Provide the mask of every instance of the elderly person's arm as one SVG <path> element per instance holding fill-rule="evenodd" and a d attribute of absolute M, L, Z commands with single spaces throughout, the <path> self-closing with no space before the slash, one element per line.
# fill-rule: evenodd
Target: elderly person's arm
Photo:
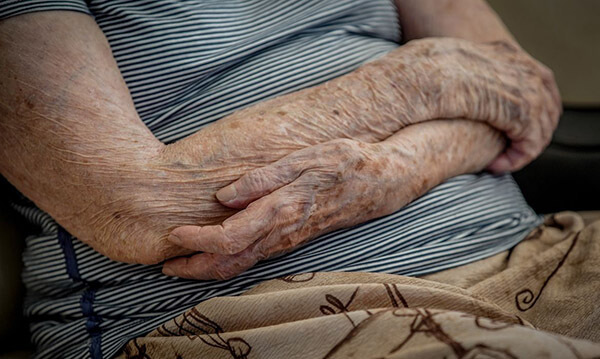
<path fill-rule="evenodd" d="M 156 263 L 172 256 L 192 252 L 166 241 L 169 232 L 178 226 L 217 224 L 236 212 L 217 203 L 213 193 L 252 169 L 269 164 L 296 150 L 338 138 L 354 138 L 366 142 L 380 142 L 408 124 L 442 116 L 443 106 L 430 106 L 446 96 L 438 90 L 445 76 L 428 78 L 427 71 L 447 72 L 462 58 L 469 61 L 473 73 L 495 70 L 478 57 L 499 56 L 493 66 L 509 66 L 501 58 L 512 59 L 515 55 L 493 46 L 479 48 L 466 42 L 447 42 L 443 44 L 415 43 L 364 66 L 359 70 L 323 85 L 262 103 L 234 114 L 179 142 L 166 146 L 156 140 L 140 120 L 102 32 L 90 17 L 72 12 L 50 12 L 25 15 L 2 21 L 0 25 L 0 65 L 2 69 L 0 93 L 0 170 L 6 178 L 74 235 L 112 259 L 140 263 Z M 498 99 L 503 96 L 501 82 L 483 92 Z M 510 123 L 500 110 L 491 121 Z M 427 66 L 419 64 L 418 57 L 430 52 Z M 510 65 L 535 72 L 529 63 Z M 468 105 L 489 100 L 470 97 Z M 441 104 L 456 107 L 447 97 Z M 432 108 L 437 116 L 428 116 Z M 476 118 L 486 120 L 491 116 Z"/>
<path fill-rule="evenodd" d="M 101 252 L 113 258 L 133 260 L 136 251 L 142 263 L 161 250 L 158 242 L 145 241 L 144 235 L 152 225 L 145 210 L 158 204 L 161 198 L 160 180 L 166 171 L 151 167 L 151 163 L 165 148 L 152 134 L 139 118 L 126 85 L 118 69 L 106 39 L 91 17 L 73 12 L 41 12 L 10 18 L 0 22 L 0 169 L 3 176 L 38 206 L 49 213 L 59 224 Z M 127 227 L 141 234 L 137 248 L 126 235 Z M 181 249 L 170 254 L 182 253 Z"/>
<path fill-rule="evenodd" d="M 407 76 L 398 60 L 408 53 L 416 72 L 428 77 L 426 82 L 416 82 L 415 94 L 436 93 L 423 110 L 423 102 L 413 98 L 406 102 L 434 117 L 464 117 L 477 120 L 487 119 L 489 124 L 504 131 L 512 141 L 507 150 L 498 157 L 503 143 L 496 132 L 487 126 L 464 120 L 436 121 L 410 126 L 376 145 L 336 141 L 295 152 L 274 164 L 251 172 L 217 193 L 222 203 L 233 208 L 247 208 L 217 226 L 189 226 L 177 228 L 170 238 L 174 243 L 205 253 L 169 261 L 165 266 L 165 273 L 191 278 L 227 278 L 238 274 L 262 259 L 287 251 L 323 233 L 366 221 L 392 212 L 402 207 L 445 179 L 458 174 L 477 171 L 485 167 L 498 172 L 518 169 L 537 156 L 548 142 L 557 122 L 560 109 L 560 100 L 551 72 L 526 55 L 518 46 L 494 12 L 481 0 L 396 0 L 405 41 L 431 37 L 437 38 L 412 42 L 380 59 L 384 75 L 378 77 L 380 85 L 390 78 L 392 84 L 401 82 L 396 75 Z M 476 42 L 492 43 L 496 51 L 478 52 L 490 45 L 475 45 Z M 382 129 L 398 120 L 392 117 L 380 125 Z M 454 37 L 473 41 L 467 43 L 439 37 Z M 470 70 L 481 65 L 481 61 L 488 64 L 479 72 Z M 393 63 L 394 73 L 386 72 L 387 66 Z M 411 123 L 420 122 L 416 115 Z M 432 79 L 437 85 L 431 89 Z"/>

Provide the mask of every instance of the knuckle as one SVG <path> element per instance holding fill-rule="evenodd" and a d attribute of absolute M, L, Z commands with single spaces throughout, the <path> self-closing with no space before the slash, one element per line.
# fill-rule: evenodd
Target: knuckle
<path fill-rule="evenodd" d="M 534 94 L 531 98 L 535 100 L 537 102 L 541 102 L 545 99 L 544 95 L 546 87 L 544 78 L 541 77 L 536 75 L 537 76 L 532 76 L 530 80 L 530 84 L 533 90 L 534 90 L 533 94 Z"/>
<path fill-rule="evenodd" d="M 297 168 L 298 167 L 294 160 L 288 159 L 283 162 L 256 169 L 242 176 L 242 185 L 244 190 L 252 194 L 259 194 L 273 189 L 289 182 L 296 176 Z"/>
<path fill-rule="evenodd" d="M 516 140 L 521 139 L 525 137 L 528 131 L 531 124 L 531 116 L 530 112 L 531 108 L 531 104 L 526 100 L 524 101 L 516 102 L 512 102 L 508 104 L 507 114 L 510 120 L 507 124 L 507 133 L 511 139 Z"/>
<path fill-rule="evenodd" d="M 346 152 L 355 150 L 356 149 L 358 145 L 357 141 L 350 139 L 345 138 L 341 139 L 337 139 L 332 141 L 334 150 Z"/>
<path fill-rule="evenodd" d="M 540 71 L 544 79 L 554 81 L 555 77 L 553 70 L 550 69 L 550 68 L 543 64 L 539 63 Z"/>
<path fill-rule="evenodd" d="M 240 191 L 254 192 L 262 188 L 265 184 L 265 180 L 267 173 L 266 168 L 258 168 L 248 173 L 243 175 L 240 182 L 241 186 Z"/>

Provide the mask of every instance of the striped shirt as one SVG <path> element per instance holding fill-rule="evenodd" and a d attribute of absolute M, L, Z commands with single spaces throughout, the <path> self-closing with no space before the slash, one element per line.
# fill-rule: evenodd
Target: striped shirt
<path fill-rule="evenodd" d="M 540 218 L 529 208 L 511 177 L 476 174 L 452 178 L 404 208 L 388 216 L 326 235 L 289 254 L 262 262 L 238 277 L 223 282 L 186 280 L 162 276 L 160 267 L 118 263 L 104 257 L 65 231 L 48 215 L 29 203 L 15 205 L 16 209 L 41 227 L 40 234 L 27 239 L 23 279 L 27 288 L 26 313 L 31 321 L 32 338 L 39 357 L 112 357 L 130 339 L 147 333 L 166 320 L 211 297 L 238 294 L 264 280 L 304 272 L 327 271 L 369 271 L 411 275 L 425 274 L 457 266 L 496 254 L 513 246 L 540 222 Z M 34 11 L 67 10 L 82 12 L 93 16 L 107 38 L 143 122 L 163 143 L 176 141 L 237 110 L 267 99 L 321 83 L 349 72 L 399 46 L 401 38 L 394 5 L 389 0 L 287 0 L 111 1 L 105 0 L 33 1 L 0 1 L 0 19 Z"/>

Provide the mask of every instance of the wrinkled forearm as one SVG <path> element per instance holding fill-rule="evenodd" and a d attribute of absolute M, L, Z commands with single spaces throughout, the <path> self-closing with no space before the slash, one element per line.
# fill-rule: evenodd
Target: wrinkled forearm
<path fill-rule="evenodd" d="M 112 214 L 111 209 L 118 198 L 132 197 L 131 189 L 140 184 L 138 180 L 148 158 L 159 151 L 162 145 L 143 124 L 138 117 L 126 86 L 117 68 L 108 44 L 91 17 L 69 12 L 50 12 L 24 15 L 0 22 L 0 66 L 2 70 L 0 90 L 0 112 L 1 172 L 16 187 L 70 230 L 84 238 L 96 236 L 90 229 L 95 225 L 101 226 Z"/>
<path fill-rule="evenodd" d="M 412 117 L 408 108 L 381 87 L 376 87 L 379 67 L 373 66 L 319 87 L 273 100 L 239 112 L 182 141 L 167 147 L 160 143 L 141 122 L 103 34 L 90 16 L 68 12 L 31 13 L 0 22 L 2 82 L 0 89 L 0 110 L 1 172 L 7 179 L 70 232 L 102 253 L 119 260 L 151 263 L 182 252 L 165 242 L 168 232 L 177 225 L 216 223 L 233 213 L 216 202 L 213 193 L 250 169 L 269 163 L 297 149 L 336 138 L 361 136 L 373 141 L 387 137 Z M 395 102 L 393 110 L 386 107 Z"/>
<path fill-rule="evenodd" d="M 419 197 L 435 186 L 450 178 L 461 174 L 479 172 L 504 149 L 505 141 L 504 136 L 498 131 L 485 124 L 467 120 L 455 119 L 429 121 L 412 125 L 400 131 L 381 143 L 376 145 L 388 155 L 384 156 L 387 166 L 391 172 L 397 170 L 406 176 L 398 176 L 404 181 L 397 186 L 403 196 L 408 196 L 400 202 L 407 203 Z"/>
<path fill-rule="evenodd" d="M 204 157 L 202 161 L 209 161 L 217 155 L 221 159 L 234 160 L 245 157 L 249 152 L 257 154 L 248 159 L 252 166 L 270 163 L 295 150 L 339 138 L 355 139 L 371 143 L 384 140 L 406 126 L 438 117 L 443 97 L 450 98 L 450 93 L 440 95 L 442 86 L 436 79 L 430 80 L 427 75 L 440 59 L 432 60 L 427 59 L 427 53 L 432 49 L 431 44 L 414 43 L 396 49 L 350 73 L 316 86 L 268 100 L 236 112 L 208 126 L 197 133 L 170 146 L 168 150 L 189 153 L 202 150 L 206 156 L 191 156 L 195 158 Z"/>
<path fill-rule="evenodd" d="M 0 112 L 1 172 L 7 179 L 70 232 L 99 251 L 116 260 L 152 263 L 182 252 L 165 242 L 168 232 L 177 225 L 215 223 L 229 216 L 233 211 L 217 204 L 213 193 L 250 169 L 268 163 L 296 149 L 335 138 L 362 135 L 381 139 L 393 131 L 359 121 L 352 114 L 358 108 L 336 101 L 336 96 L 321 96 L 329 91 L 340 90 L 338 96 L 358 97 L 363 110 L 356 113 L 363 117 L 369 110 L 377 119 L 394 115 L 383 108 L 389 97 L 370 103 L 375 93 L 369 92 L 368 85 L 376 78 L 357 86 L 348 82 L 362 79 L 360 75 L 338 82 L 336 90 L 326 85 L 303 95 L 281 98 L 237 113 L 190 138 L 166 147 L 157 140 L 140 120 L 103 34 L 90 16 L 68 12 L 31 13 L 0 22 L 0 66 L 3 70 L 0 89 Z"/>

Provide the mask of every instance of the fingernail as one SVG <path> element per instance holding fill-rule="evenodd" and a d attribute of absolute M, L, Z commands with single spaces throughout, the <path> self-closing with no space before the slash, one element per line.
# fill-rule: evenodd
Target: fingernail
<path fill-rule="evenodd" d="M 232 184 L 228 186 L 223 188 L 216 193 L 216 197 L 220 202 L 225 203 L 233 201 L 237 196 L 237 192 L 235 187 L 236 186 Z"/>
<path fill-rule="evenodd" d="M 168 235 L 168 241 L 169 241 L 175 244 L 181 244 L 182 242 L 181 238 L 176 235 L 172 233 Z"/>

